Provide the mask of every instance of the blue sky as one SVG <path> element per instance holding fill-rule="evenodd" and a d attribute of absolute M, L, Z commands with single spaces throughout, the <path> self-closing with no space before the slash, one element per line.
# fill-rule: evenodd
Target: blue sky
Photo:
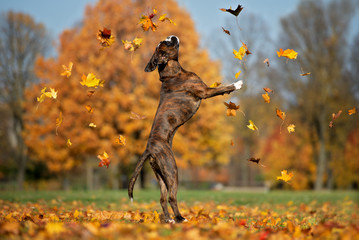
<path fill-rule="evenodd" d="M 219 10 L 219 8 L 235 8 L 240 3 L 244 8 L 241 14 L 245 12 L 250 12 L 256 14 L 261 15 L 271 28 L 272 35 L 278 33 L 279 29 L 279 24 L 280 18 L 295 10 L 299 0 L 243 0 L 239 1 L 231 0 L 226 1 L 220 0 L 177 0 L 181 7 L 185 7 L 190 13 L 196 24 L 196 28 L 202 36 L 207 37 L 212 33 L 214 29 L 218 29 L 219 25 L 223 25 L 228 14 Z M 0 12 L 5 12 L 9 10 L 20 11 L 30 14 L 37 22 L 41 22 L 45 24 L 51 35 L 55 37 L 61 33 L 65 29 L 72 27 L 82 19 L 86 4 L 95 4 L 98 0 L 63 0 L 59 1 L 49 0 L 0 0 Z"/>

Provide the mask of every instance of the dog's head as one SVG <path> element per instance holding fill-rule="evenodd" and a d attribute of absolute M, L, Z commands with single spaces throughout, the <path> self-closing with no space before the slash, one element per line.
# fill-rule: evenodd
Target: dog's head
<path fill-rule="evenodd" d="M 179 42 L 180 42 L 178 37 L 173 35 L 171 35 L 164 40 L 159 43 L 153 55 L 147 65 L 145 69 L 145 72 L 150 72 L 155 70 L 157 66 L 162 65 L 166 65 L 168 61 L 173 60 L 178 61 Z"/>

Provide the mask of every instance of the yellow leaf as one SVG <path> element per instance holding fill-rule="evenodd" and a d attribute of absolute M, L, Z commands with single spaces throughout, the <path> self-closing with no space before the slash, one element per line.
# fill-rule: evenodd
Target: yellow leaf
<path fill-rule="evenodd" d="M 253 121 L 249 120 L 249 125 L 247 125 L 248 128 L 254 131 L 259 129 L 254 125 Z"/>
<path fill-rule="evenodd" d="M 60 125 L 62 124 L 63 120 L 62 112 L 61 111 L 58 118 L 56 118 L 56 135 L 58 135 L 57 131 Z"/>
<path fill-rule="evenodd" d="M 90 123 L 89 126 L 90 127 L 96 128 L 97 127 L 94 123 Z"/>
<path fill-rule="evenodd" d="M 93 113 L 93 109 L 90 105 L 86 105 L 85 107 L 88 112 L 89 113 Z"/>
<path fill-rule="evenodd" d="M 170 22 L 172 24 L 176 26 L 176 23 L 172 21 L 174 20 L 172 20 L 165 16 L 168 14 L 164 14 L 160 16 L 158 20 L 162 22 L 166 21 L 166 20 Z"/>
<path fill-rule="evenodd" d="M 71 62 L 69 62 L 69 66 L 67 67 L 66 65 L 62 65 L 62 66 L 64 70 L 65 71 L 61 73 L 61 76 L 66 76 L 68 79 L 71 75 L 72 67 L 73 67 L 73 63 Z"/>
<path fill-rule="evenodd" d="M 298 54 L 297 52 L 292 49 L 287 49 L 283 51 L 283 50 L 281 47 L 279 51 L 277 51 L 278 58 L 279 57 L 285 57 L 289 59 L 296 59 Z"/>
<path fill-rule="evenodd" d="M 98 155 L 97 157 L 101 160 L 98 166 L 100 167 L 105 166 L 108 168 L 110 163 L 109 155 L 105 152 L 104 151 L 103 155 Z"/>
<path fill-rule="evenodd" d="M 65 231 L 66 229 L 64 228 L 64 224 L 61 222 L 48 222 L 45 227 L 45 228 L 49 235 L 53 235 L 61 233 Z"/>
<path fill-rule="evenodd" d="M 66 143 L 69 148 L 72 144 L 71 140 L 69 139 L 67 139 L 67 143 Z"/>
<path fill-rule="evenodd" d="M 104 81 L 97 78 L 96 77 L 93 73 L 89 73 L 87 76 L 83 75 L 82 77 L 82 81 L 79 83 L 84 86 L 97 88 L 98 86 L 103 87 Z"/>
<path fill-rule="evenodd" d="M 104 27 L 103 30 L 99 30 L 99 32 L 97 34 L 97 38 L 103 48 L 106 48 L 110 46 L 115 42 L 115 38 L 114 37 L 111 33 L 111 30 Z"/>
<path fill-rule="evenodd" d="M 279 176 L 278 175 L 277 180 L 282 180 L 286 182 L 288 182 L 293 177 L 293 173 L 291 171 L 288 175 L 287 172 L 287 170 L 282 170 L 281 172 L 281 176 Z"/>
<path fill-rule="evenodd" d="M 284 120 L 286 116 L 285 112 L 282 112 L 280 109 L 276 108 L 276 113 L 278 117 L 284 121 Z"/>
<path fill-rule="evenodd" d="M 132 41 L 122 40 L 122 42 L 124 46 L 125 49 L 133 52 L 139 48 L 142 43 L 143 39 L 144 38 L 137 38 L 137 37 Z"/>
<path fill-rule="evenodd" d="M 40 97 L 37 97 L 37 101 L 41 103 L 42 102 L 44 101 L 46 97 L 56 99 L 57 97 L 57 91 L 54 90 L 56 89 L 50 88 L 50 92 L 46 92 L 47 87 L 45 87 L 41 90 L 41 94 Z"/>
<path fill-rule="evenodd" d="M 242 60 L 246 52 L 246 49 L 242 46 L 243 47 L 239 47 L 241 48 L 237 51 L 233 49 L 234 58 L 236 58 L 240 60 Z"/>
<path fill-rule="evenodd" d="M 215 88 L 221 85 L 221 83 L 219 82 L 215 82 L 209 86 L 211 87 L 209 88 Z"/>
<path fill-rule="evenodd" d="M 78 212 L 77 208 L 73 214 L 73 217 L 77 219 L 79 216 L 79 210 Z"/>
<path fill-rule="evenodd" d="M 295 127 L 297 127 L 293 124 L 290 124 L 287 128 L 287 129 L 289 133 L 294 132 L 295 132 Z"/>
<path fill-rule="evenodd" d="M 237 72 L 235 75 L 236 80 L 237 79 L 241 73 L 241 71 Z"/>

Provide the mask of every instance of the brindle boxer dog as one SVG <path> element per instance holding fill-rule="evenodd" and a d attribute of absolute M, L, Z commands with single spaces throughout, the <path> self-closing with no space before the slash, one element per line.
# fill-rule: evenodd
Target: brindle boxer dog
<path fill-rule="evenodd" d="M 177 129 L 191 118 L 196 112 L 200 106 L 201 100 L 219 95 L 228 94 L 235 90 L 240 89 L 243 83 L 241 80 L 231 85 L 214 88 L 209 87 L 194 73 L 184 70 L 178 62 L 179 45 L 179 41 L 178 37 L 171 35 L 165 40 L 160 42 L 145 69 L 146 72 L 154 71 L 157 66 L 162 85 L 160 93 L 160 100 L 149 137 L 146 149 L 137 162 L 134 173 L 130 180 L 128 188 L 128 193 L 132 202 L 133 198 L 133 187 L 146 159 L 150 159 L 150 164 L 154 172 L 159 184 L 161 193 L 160 201 L 164 214 L 164 221 L 170 223 L 187 221 L 180 213 L 177 204 L 178 174 L 176 163 L 172 149 L 172 141 Z M 171 218 L 167 206 L 167 197 L 175 216 L 175 221 Z"/>

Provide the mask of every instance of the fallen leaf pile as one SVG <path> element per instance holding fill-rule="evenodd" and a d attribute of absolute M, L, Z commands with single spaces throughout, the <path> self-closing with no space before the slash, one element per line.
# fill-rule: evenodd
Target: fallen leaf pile
<path fill-rule="evenodd" d="M 312 203 L 296 205 L 291 202 L 280 204 L 258 204 L 254 206 L 233 204 L 233 200 L 229 199 L 229 203 L 197 202 L 193 204 L 179 203 L 180 210 L 188 222 L 180 224 L 164 224 L 159 202 L 128 204 L 128 200 L 119 198 L 119 204 L 110 204 L 107 209 L 98 208 L 94 203 L 90 205 L 84 205 L 81 201 L 63 202 L 59 199 L 53 199 L 47 202 L 43 200 L 33 203 L 23 204 L 0 200 L 0 239 L 141 239 L 313 239 L 359 239 L 359 205 L 350 200 L 341 201 L 336 204 L 311 202 Z"/>

